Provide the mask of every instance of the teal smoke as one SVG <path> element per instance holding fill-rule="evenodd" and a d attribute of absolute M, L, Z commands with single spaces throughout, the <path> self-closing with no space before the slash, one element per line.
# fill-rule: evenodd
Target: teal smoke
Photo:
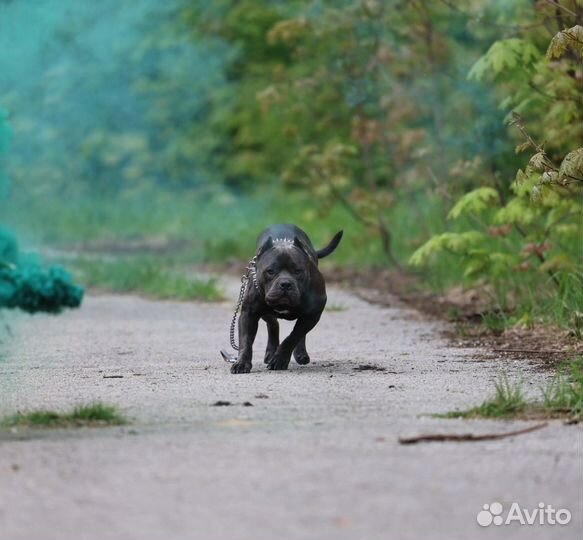
<path fill-rule="evenodd" d="M 82 288 L 74 284 L 70 275 L 62 268 L 58 266 L 44 268 L 35 256 L 21 254 L 16 239 L 9 231 L 0 228 L 0 308 L 17 308 L 30 313 L 42 312 L 53 313 L 58 313 L 65 308 L 72 308 L 80 306 L 84 292 Z M 3 193 L 7 182 L 4 163 L 9 147 L 11 133 L 6 112 L 0 109 L 0 197 Z"/>

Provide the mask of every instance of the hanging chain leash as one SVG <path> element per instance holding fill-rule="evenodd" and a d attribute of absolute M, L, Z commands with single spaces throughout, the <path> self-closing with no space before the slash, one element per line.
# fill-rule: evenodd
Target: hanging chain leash
<path fill-rule="evenodd" d="M 256 272 L 256 262 L 257 256 L 254 256 L 249 262 L 241 279 L 241 286 L 237 303 L 236 304 L 230 328 L 230 343 L 232 348 L 237 351 L 239 350 L 239 345 L 235 339 L 235 333 L 237 318 L 246 293 L 249 281 L 251 280 L 256 288 L 258 288 Z M 224 360 L 228 362 L 236 362 L 234 356 L 224 351 L 220 351 Z"/>

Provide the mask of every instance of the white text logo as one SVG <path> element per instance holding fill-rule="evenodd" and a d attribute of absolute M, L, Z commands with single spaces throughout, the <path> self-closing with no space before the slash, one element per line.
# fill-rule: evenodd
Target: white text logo
<path fill-rule="evenodd" d="M 499 502 L 491 502 L 493 503 L 483 505 L 483 509 L 477 514 L 477 521 L 480 526 L 485 527 L 492 525 L 509 525 L 513 523 L 518 523 L 522 525 L 567 525 L 571 520 L 571 512 L 566 509 L 556 509 L 551 505 L 540 502 L 537 508 L 532 509 L 522 508 L 518 503 L 513 502 L 504 517 L 504 506 Z"/>

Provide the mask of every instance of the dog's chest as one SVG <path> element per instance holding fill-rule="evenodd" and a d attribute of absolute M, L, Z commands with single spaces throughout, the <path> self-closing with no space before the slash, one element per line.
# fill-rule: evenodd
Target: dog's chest
<path fill-rule="evenodd" d="M 276 317 L 288 320 L 294 320 L 298 318 L 298 315 L 296 310 L 291 309 L 283 307 L 279 308 L 272 308 L 271 310 Z"/>

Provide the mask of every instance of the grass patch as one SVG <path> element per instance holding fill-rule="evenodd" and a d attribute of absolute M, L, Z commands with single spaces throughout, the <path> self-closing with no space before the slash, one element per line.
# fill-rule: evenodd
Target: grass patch
<path fill-rule="evenodd" d="M 454 411 L 442 414 L 434 415 L 441 418 L 470 418 L 483 417 L 492 418 L 513 416 L 524 412 L 527 406 L 521 385 L 510 383 L 505 376 L 495 383 L 495 392 L 493 397 L 485 401 L 480 405 L 464 411 Z"/>
<path fill-rule="evenodd" d="M 329 312 L 341 312 L 345 311 L 349 308 L 343 304 L 339 304 L 333 303 L 328 305 L 327 305 L 325 309 Z"/>
<path fill-rule="evenodd" d="M 160 299 L 219 301 L 223 299 L 223 295 L 215 279 L 192 279 L 163 267 L 155 260 L 147 258 L 125 258 L 113 261 L 106 261 L 91 259 L 78 259 L 72 263 L 78 274 L 79 281 L 89 287 L 93 287 L 110 292 L 125 293 L 136 293 Z"/>
<path fill-rule="evenodd" d="M 71 412 L 65 413 L 60 413 L 48 410 L 42 410 L 19 413 L 5 418 L 0 422 L 0 426 L 7 428 L 17 427 L 34 428 L 56 428 L 79 427 L 95 427 L 117 425 L 123 425 L 127 423 L 126 418 L 121 415 L 116 407 L 99 403 L 87 404 L 89 405 L 76 406 Z"/>
<path fill-rule="evenodd" d="M 28 243 L 37 245 L 64 246 L 96 242 L 117 242 L 163 236 L 173 242 L 185 244 L 178 255 L 192 263 L 221 263 L 235 259 L 247 261 L 254 255 L 256 238 L 262 230 L 273 223 L 294 223 L 307 231 L 316 248 L 325 245 L 340 228 L 346 231 L 339 249 L 332 255 L 335 264 L 382 264 L 386 262 L 380 242 L 367 227 L 351 220 L 341 205 L 325 206 L 316 204 L 311 196 L 298 193 L 284 193 L 274 185 L 252 195 L 235 194 L 222 190 L 175 191 L 161 189 L 141 190 L 139 194 L 133 192 L 122 192 L 113 196 L 80 196 L 64 199 L 60 196 L 48 197 L 41 202 L 34 198 L 16 195 L 8 202 L 0 200 L 0 212 L 5 223 L 13 229 Z"/>
<path fill-rule="evenodd" d="M 543 395 L 543 403 L 545 410 L 555 413 L 564 413 L 579 420 L 583 414 L 583 357 L 571 361 L 569 365 L 559 370 L 557 374 L 542 391 Z"/>
<path fill-rule="evenodd" d="M 506 328 L 510 326 L 508 319 L 503 312 L 497 311 L 489 311 L 481 314 L 482 319 L 483 323 L 490 332 L 496 335 L 502 334 Z"/>
<path fill-rule="evenodd" d="M 557 418 L 564 417 L 576 422 L 583 420 L 583 358 L 577 358 L 560 368 L 555 376 L 541 391 L 541 400 L 527 400 L 524 395 L 521 384 L 511 384 L 506 377 L 496 382 L 494 396 L 477 406 L 464 411 L 454 411 L 433 415 L 439 418 L 536 418 Z"/>

